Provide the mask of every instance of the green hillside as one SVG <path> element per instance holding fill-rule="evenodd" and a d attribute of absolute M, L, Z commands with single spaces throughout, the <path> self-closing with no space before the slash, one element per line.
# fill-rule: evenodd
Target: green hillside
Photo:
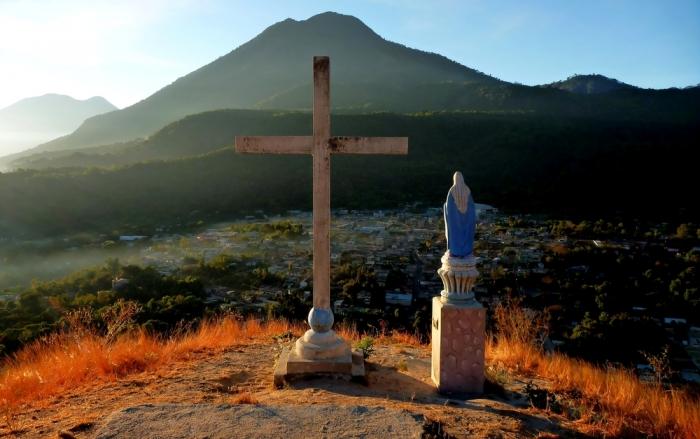
<path fill-rule="evenodd" d="M 658 218 L 670 215 L 698 215 L 696 202 L 685 194 L 695 186 L 695 155 L 700 129 L 696 122 L 631 121 L 530 114 L 450 113 L 405 115 L 383 113 L 370 115 L 342 114 L 333 116 L 333 135 L 410 136 L 410 153 L 407 157 L 339 156 L 333 158 L 333 202 L 335 207 L 384 207 L 416 201 L 439 207 L 454 170 L 462 170 L 478 201 L 531 213 L 541 212 L 599 217 L 613 213 Z M 235 134 L 310 134 L 312 117 L 307 113 L 228 110 L 192 116 L 167 127 L 148 141 L 128 146 L 119 155 L 123 158 L 166 158 L 176 150 L 178 155 L 205 154 L 182 159 L 133 164 L 109 169 L 83 168 L 22 171 L 0 175 L 0 236 L 33 236 L 89 230 L 149 233 L 162 224 L 184 225 L 238 215 L 258 209 L 269 211 L 311 207 L 311 159 L 303 156 L 256 156 L 235 154 L 231 145 Z"/>

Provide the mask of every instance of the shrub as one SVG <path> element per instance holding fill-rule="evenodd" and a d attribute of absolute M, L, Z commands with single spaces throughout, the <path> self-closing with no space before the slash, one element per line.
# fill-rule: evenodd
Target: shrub
<path fill-rule="evenodd" d="M 364 336 L 357 345 L 357 348 L 362 352 L 365 359 L 369 358 L 374 352 L 374 338 L 368 336 Z"/>

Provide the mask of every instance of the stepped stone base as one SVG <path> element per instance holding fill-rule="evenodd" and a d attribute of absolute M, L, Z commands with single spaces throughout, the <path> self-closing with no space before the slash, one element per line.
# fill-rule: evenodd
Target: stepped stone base
<path fill-rule="evenodd" d="M 440 393 L 483 393 L 484 379 L 485 319 L 485 309 L 478 302 L 474 301 L 467 303 L 451 303 L 440 297 L 434 297 L 432 305 L 432 355 L 431 376 Z"/>
<path fill-rule="evenodd" d="M 291 349 L 285 348 L 281 354 L 275 368 L 273 379 L 275 387 L 280 388 L 287 382 L 297 379 L 316 376 L 330 376 L 346 378 L 364 382 L 365 378 L 365 373 L 364 358 L 362 352 L 358 351 L 354 351 L 340 357 L 328 359 L 317 359 L 311 360 L 302 358 L 298 353 L 296 349 Z"/>

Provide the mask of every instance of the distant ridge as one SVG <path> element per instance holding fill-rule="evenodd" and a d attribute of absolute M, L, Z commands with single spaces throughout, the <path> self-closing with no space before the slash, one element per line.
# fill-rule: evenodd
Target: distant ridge
<path fill-rule="evenodd" d="M 73 132 L 86 118 L 118 109 L 102 97 L 97 96 L 84 100 L 78 100 L 66 95 L 54 94 L 46 94 L 41 96 L 26 98 L 0 110 L 0 156 L 34 146 L 42 142 Z"/>
<path fill-rule="evenodd" d="M 96 115 L 116 110 L 118 109 L 104 98 L 99 96 L 95 96 L 85 100 L 79 100 L 66 95 L 56 94 L 46 94 L 41 96 L 26 98 L 0 110 L 0 129 L 19 131 L 34 131 L 43 132 L 56 131 L 69 132 L 74 130 L 86 119 Z"/>

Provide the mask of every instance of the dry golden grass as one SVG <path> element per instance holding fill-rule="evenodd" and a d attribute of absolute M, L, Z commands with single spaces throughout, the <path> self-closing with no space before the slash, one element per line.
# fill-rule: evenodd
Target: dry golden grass
<path fill-rule="evenodd" d="M 4 364 L 0 373 L 0 415 L 11 431 L 17 420 L 16 415 L 29 406 L 41 406 L 43 401 L 83 385 L 116 379 L 130 374 L 161 369 L 175 362 L 194 358 L 193 354 L 206 351 L 213 352 L 236 346 L 271 342 L 274 336 L 297 337 L 306 330 L 306 325 L 282 321 L 240 320 L 232 315 L 206 321 L 195 330 L 183 330 L 169 338 L 158 337 L 141 330 L 119 335 L 98 336 L 94 331 L 76 326 L 73 330 L 57 334 L 29 345 Z M 578 423 L 581 430 L 614 435 L 636 432 L 664 437 L 700 438 L 700 402 L 679 391 L 665 391 L 659 387 L 641 383 L 630 371 L 615 369 L 605 370 L 560 354 L 546 355 L 536 348 L 537 342 L 546 332 L 546 321 L 512 304 L 494 310 L 498 327 L 497 336 L 489 340 L 486 351 L 487 361 L 490 365 L 528 375 L 536 375 L 549 381 L 554 391 L 577 390 L 581 395 L 580 419 Z M 418 335 L 392 331 L 372 335 L 378 344 L 400 344 L 426 347 Z M 354 326 L 339 324 L 337 330 L 342 337 L 356 343 L 364 336 Z M 257 404 L 253 394 L 242 393 L 232 398 L 238 403 Z"/>
<path fill-rule="evenodd" d="M 393 330 L 391 331 L 383 331 L 378 334 L 364 334 L 359 332 L 354 324 L 349 324 L 345 322 L 341 322 L 334 330 L 344 339 L 354 342 L 358 342 L 365 336 L 371 336 L 376 343 L 385 345 L 392 344 L 407 345 L 417 347 L 424 346 L 428 343 L 417 334 Z"/>
<path fill-rule="evenodd" d="M 237 345 L 263 342 L 268 344 L 273 336 L 286 333 L 300 334 L 303 330 L 302 326 L 279 320 L 264 322 L 253 320 L 240 321 L 232 316 L 207 321 L 194 331 L 184 331 L 178 335 L 167 339 L 152 335 L 142 330 L 120 336 L 113 339 L 82 330 L 59 333 L 28 345 L 3 365 L 0 375 L 0 410 L 7 424 L 12 423 L 13 415 L 25 404 L 39 405 L 41 401 L 87 383 L 99 380 L 112 380 L 129 374 L 158 369 L 175 361 L 185 359 L 192 353 L 208 350 L 218 350 Z"/>
<path fill-rule="evenodd" d="M 543 320 L 520 308 L 516 302 L 498 306 L 494 313 L 499 328 L 496 338 L 488 341 L 486 352 L 487 362 L 523 374 L 535 375 L 550 382 L 554 391 L 578 391 L 581 395 L 581 415 L 580 424 L 587 424 L 594 429 L 613 436 L 638 433 L 671 438 L 700 438 L 700 401 L 679 390 L 664 390 L 661 386 L 642 383 L 631 371 L 611 368 L 603 369 L 586 362 L 555 353 L 548 355 L 537 349 L 536 338 L 543 333 Z"/>
<path fill-rule="evenodd" d="M 91 328 L 81 324 L 78 312 L 77 317 L 69 331 L 56 334 L 28 345 L 3 365 L 0 374 L 0 413 L 8 426 L 24 404 L 40 405 L 42 401 L 87 383 L 114 379 L 135 373 L 157 370 L 175 361 L 186 359 L 193 353 L 219 350 L 238 345 L 248 345 L 252 343 L 269 343 L 273 337 L 286 335 L 299 336 L 307 329 L 305 325 L 282 320 L 262 321 L 254 319 L 244 320 L 231 316 L 208 320 L 193 331 L 184 330 L 167 339 L 139 330 L 116 337 L 111 334 L 100 336 Z M 414 335 L 394 332 L 377 337 L 378 343 L 399 343 L 420 345 L 420 340 Z M 362 336 L 353 325 L 339 324 L 337 330 L 342 337 L 352 342 L 358 342 Z"/>
<path fill-rule="evenodd" d="M 247 392 L 239 394 L 232 398 L 231 403 L 234 404 L 247 404 L 256 405 L 260 402 L 249 392 Z"/>
<path fill-rule="evenodd" d="M 379 343 L 388 344 L 396 344 L 414 346 L 423 346 L 427 345 L 426 341 L 421 338 L 416 334 L 412 333 L 397 331 L 393 330 L 388 334 L 383 334 L 378 337 Z"/>

